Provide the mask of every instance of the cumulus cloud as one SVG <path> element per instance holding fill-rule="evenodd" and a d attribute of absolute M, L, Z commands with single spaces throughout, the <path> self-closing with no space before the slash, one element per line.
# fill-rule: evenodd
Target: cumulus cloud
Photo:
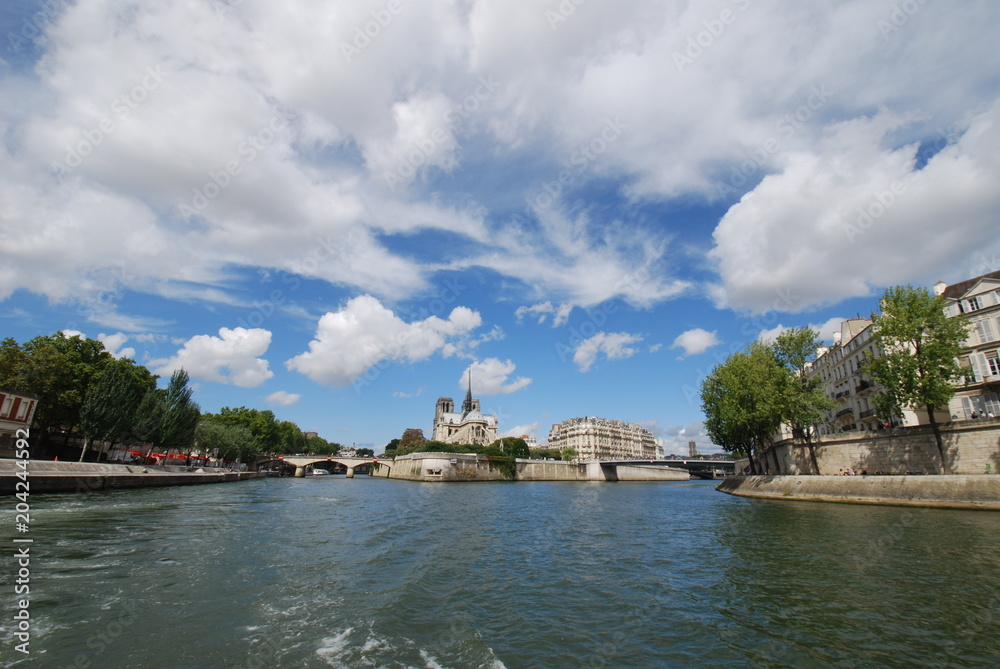
<path fill-rule="evenodd" d="M 816 332 L 819 340 L 828 342 L 832 341 L 834 332 L 840 332 L 842 323 L 846 318 L 834 317 L 820 324 L 810 324 L 806 326 Z M 757 338 L 762 342 L 767 343 L 773 343 L 779 335 L 792 328 L 779 324 L 773 328 L 762 330 Z"/>
<path fill-rule="evenodd" d="M 309 350 L 292 358 L 285 363 L 288 369 L 302 373 L 318 383 L 325 385 L 346 385 L 358 378 L 373 366 L 383 362 L 414 362 L 425 359 L 462 339 L 481 325 L 482 321 L 479 313 L 461 305 L 453 309 L 447 320 L 434 316 L 407 324 L 373 296 L 365 295 L 350 300 L 343 308 L 336 312 L 328 312 L 319 321 L 314 338 L 309 345 Z"/>
<path fill-rule="evenodd" d="M 109 335 L 102 333 L 98 334 L 98 340 L 102 342 L 106 350 L 115 358 L 134 358 L 136 354 L 135 348 L 131 347 L 121 348 L 129 339 L 128 335 L 119 332 Z"/>
<path fill-rule="evenodd" d="M 513 380 L 508 380 L 516 369 L 516 365 L 510 360 L 502 361 L 496 358 L 489 358 L 472 363 L 463 374 L 458 383 L 460 388 L 466 389 L 471 375 L 474 395 L 486 395 L 509 394 L 517 391 L 531 384 L 532 378 L 520 376 Z"/>
<path fill-rule="evenodd" d="M 673 454 L 685 457 L 689 454 L 689 441 L 695 441 L 698 454 L 709 454 L 721 452 L 721 448 L 712 443 L 705 429 L 703 422 L 698 421 L 685 425 L 670 425 L 664 428 L 650 428 L 659 439 L 665 455 Z"/>
<path fill-rule="evenodd" d="M 567 321 L 572 308 L 572 304 L 564 303 L 554 307 L 550 301 L 546 301 L 527 306 L 521 306 L 514 313 L 519 324 L 527 317 L 537 318 L 537 324 L 544 324 L 550 315 L 553 316 L 553 321 L 552 326 L 557 327 L 563 324 Z"/>
<path fill-rule="evenodd" d="M 1000 208 L 1000 192 L 995 186 L 1000 177 L 1000 101 L 973 119 L 961 136 L 919 167 L 916 143 L 897 148 L 886 147 L 888 136 L 905 128 L 903 120 L 884 111 L 871 118 L 846 122 L 830 128 L 829 135 L 812 149 L 789 156 L 783 170 L 769 176 L 726 213 L 716 228 L 711 258 L 716 261 L 722 282 L 712 290 L 718 305 L 759 313 L 768 310 L 779 300 L 783 311 L 798 312 L 850 298 L 873 295 L 877 287 L 947 275 L 979 249 L 998 249 L 995 236 Z M 943 221 L 956 222 L 958 228 L 942 234 Z M 935 240 L 934 254 L 925 253 L 928 239 Z"/>
<path fill-rule="evenodd" d="M 301 394 L 287 392 L 283 390 L 279 390 L 268 395 L 264 398 L 266 403 L 271 406 L 287 407 L 295 405 L 301 398 Z"/>
<path fill-rule="evenodd" d="M 601 332 L 583 341 L 575 348 L 573 360 L 578 366 L 581 372 L 587 372 L 597 360 L 602 352 L 607 360 L 616 360 L 628 358 L 635 354 L 637 350 L 629 345 L 641 342 L 643 337 L 622 332 L 618 333 L 610 333 Z"/>
<path fill-rule="evenodd" d="M 541 425 L 537 420 L 535 422 L 523 425 L 517 425 L 506 430 L 501 433 L 500 437 L 520 437 L 526 435 L 536 437 L 540 444 L 546 442 L 547 434 L 539 435 L 539 430 Z"/>
<path fill-rule="evenodd" d="M 710 332 L 700 328 L 696 328 L 684 332 L 676 337 L 671 347 L 673 349 L 681 348 L 684 352 L 678 359 L 702 353 L 708 349 L 720 343 L 715 330 Z"/>
<path fill-rule="evenodd" d="M 219 331 L 219 336 L 197 335 L 187 340 L 173 357 L 149 361 L 149 369 L 162 376 L 169 376 L 181 367 L 193 378 L 217 383 L 230 384 L 246 388 L 259 386 L 274 376 L 267 361 L 261 357 L 270 345 L 272 335 L 270 331 L 258 328 L 250 329 L 239 327 L 231 329 L 223 327 Z"/>

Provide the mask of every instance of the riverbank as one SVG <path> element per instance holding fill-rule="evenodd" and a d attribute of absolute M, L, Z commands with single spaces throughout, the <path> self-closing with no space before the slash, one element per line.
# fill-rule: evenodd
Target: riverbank
<path fill-rule="evenodd" d="M 213 468 L 190 470 L 184 467 L 168 466 L 148 466 L 31 460 L 27 461 L 27 478 L 20 478 L 17 473 L 25 471 L 18 464 L 23 461 L 11 459 L 0 459 L 0 494 L 12 494 L 17 492 L 17 482 L 26 481 L 31 494 L 77 492 L 89 492 L 101 490 L 191 485 L 230 482 L 260 478 L 265 474 L 257 472 L 234 472 Z"/>
<path fill-rule="evenodd" d="M 787 476 L 737 476 L 724 479 L 715 490 L 738 496 L 754 498 L 928 507 L 1000 510 L 1000 475 L 934 475 L 838 476 L 791 475 Z"/>
<path fill-rule="evenodd" d="M 671 467 L 630 462 L 622 463 L 596 461 L 564 461 L 516 459 L 513 470 L 506 468 L 484 455 L 443 453 L 413 453 L 397 457 L 393 461 L 381 463 L 380 470 L 373 475 L 396 479 L 418 481 L 589 481 L 688 481 L 691 477 L 686 470 Z"/>

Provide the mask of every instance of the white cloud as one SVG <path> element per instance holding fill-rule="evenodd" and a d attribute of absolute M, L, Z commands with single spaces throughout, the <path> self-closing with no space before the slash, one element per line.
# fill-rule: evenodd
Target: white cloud
<path fill-rule="evenodd" d="M 178 352 L 172 358 L 152 360 L 148 365 L 153 372 L 163 376 L 169 376 L 178 369 L 183 368 L 192 378 L 242 387 L 257 387 L 274 375 L 265 359 L 261 358 L 270 345 L 272 335 L 270 331 L 258 328 L 250 329 L 239 327 L 231 329 L 222 327 L 219 331 L 219 336 L 197 335 L 186 341 Z"/>
<path fill-rule="evenodd" d="M 373 366 L 384 361 L 395 362 L 424 360 L 447 346 L 461 341 L 482 324 L 480 313 L 461 306 L 453 309 L 447 320 L 434 316 L 407 324 L 370 294 L 350 299 L 340 311 L 326 313 L 319 321 L 314 338 L 309 345 L 309 350 L 285 362 L 288 369 L 302 373 L 318 383 L 326 385 L 346 385 L 358 378 Z"/>
<path fill-rule="evenodd" d="M 515 316 L 519 324 L 523 321 L 526 316 L 537 317 L 537 324 L 544 324 L 551 314 L 553 317 L 552 327 L 558 327 L 566 322 L 573 308 L 573 304 L 565 303 L 555 306 L 549 301 L 545 301 L 528 306 L 521 306 L 515 312 Z"/>
<path fill-rule="evenodd" d="M 596 361 L 602 352 L 608 361 L 629 358 L 638 351 L 629 345 L 643 341 L 641 336 L 624 333 L 610 333 L 600 332 L 595 335 L 581 342 L 574 351 L 573 361 L 577 364 L 581 372 L 587 372 Z"/>
<path fill-rule="evenodd" d="M 820 324 L 810 324 L 805 326 L 817 332 L 819 340 L 827 342 L 832 341 L 834 332 L 840 332 L 842 323 L 846 318 L 834 317 Z M 767 343 L 773 343 L 775 339 L 790 328 L 780 323 L 773 328 L 762 330 L 757 338 L 762 342 Z"/>
<path fill-rule="evenodd" d="M 696 328 L 684 332 L 676 337 L 671 347 L 672 349 L 681 348 L 685 352 L 678 359 L 702 353 L 708 349 L 720 343 L 715 330 L 710 332 L 700 328 Z"/>
<path fill-rule="evenodd" d="M 280 390 L 267 395 L 264 399 L 267 404 L 271 406 L 275 406 L 286 407 L 295 405 L 301 398 L 301 394 L 286 392 L 288 391 Z"/>
<path fill-rule="evenodd" d="M 902 120 L 884 112 L 870 119 L 847 122 L 831 128 L 828 136 L 811 150 L 790 155 L 782 171 L 768 177 L 726 213 L 715 231 L 716 246 L 709 255 L 717 262 L 722 281 L 713 292 L 719 305 L 760 313 L 780 302 L 780 311 L 797 312 L 854 297 L 872 296 L 878 287 L 919 280 L 928 282 L 950 273 L 978 250 L 1000 249 L 994 232 L 1000 225 L 1000 191 L 995 187 L 1000 178 L 1000 101 L 974 119 L 962 136 L 928 161 L 921 170 L 916 167 L 917 144 L 886 149 L 888 137 L 905 129 Z M 928 240 L 934 240 L 934 254 L 927 254 Z"/>
<path fill-rule="evenodd" d="M 408 398 L 413 398 L 418 397 L 424 394 L 427 390 L 426 386 L 420 386 L 416 391 L 412 393 L 408 393 L 400 391 L 393 391 L 393 397 Z"/>
<path fill-rule="evenodd" d="M 685 425 L 670 425 L 665 428 L 650 428 L 659 439 L 665 455 L 673 454 L 687 457 L 689 453 L 689 441 L 695 441 L 697 452 L 701 454 L 711 454 L 721 452 L 721 448 L 713 444 L 706 431 L 703 422 L 699 421 Z"/>
<path fill-rule="evenodd" d="M 534 436 L 537 438 L 540 444 L 545 442 L 547 435 L 538 435 L 541 424 L 536 421 L 525 425 L 518 425 L 510 428 L 502 432 L 499 437 L 520 437 L 525 435 Z"/>
<path fill-rule="evenodd" d="M 135 348 L 131 347 L 121 348 L 128 341 L 129 337 L 123 333 L 119 332 L 109 335 L 102 333 L 98 334 L 98 340 L 102 342 L 106 350 L 115 358 L 134 358 L 136 354 Z"/>
<path fill-rule="evenodd" d="M 514 372 L 517 366 L 510 360 L 502 361 L 496 358 L 489 358 L 472 363 L 463 374 L 459 381 L 459 388 L 467 389 L 470 371 L 474 395 L 486 395 L 509 394 L 517 391 L 527 386 L 532 382 L 532 378 L 520 376 L 508 383 L 509 378 Z"/>
<path fill-rule="evenodd" d="M 922 3 L 899 31 L 878 28 L 893 12 L 884 3 L 729 2 L 734 20 L 689 63 L 676 59 L 720 15 L 717 1 L 584 3 L 565 21 L 551 26 L 535 1 L 465 3 L 441 0 L 405 5 L 389 27 L 356 54 L 344 54 L 360 26 L 371 21 L 372 3 L 132 3 L 121 0 L 81 0 L 62 5 L 38 40 L 45 55 L 24 77 L 8 66 L 0 74 L 0 123 L 7 141 L 0 148 L 0 222 L 4 231 L 0 300 L 23 288 L 58 302 L 78 300 L 94 306 L 86 316 L 106 329 L 148 331 L 153 324 L 115 310 L 125 291 L 233 302 L 231 278 L 246 266 L 284 270 L 390 300 L 425 290 L 439 270 L 483 267 L 524 283 L 537 302 L 589 307 L 615 297 L 642 308 L 693 292 L 674 256 L 674 236 L 631 205 L 735 197 L 755 183 L 754 194 L 733 206 L 716 230 L 717 304 L 751 312 L 770 308 L 780 290 L 796 293 L 788 312 L 868 293 L 878 286 L 959 271 L 971 250 L 994 253 L 997 204 L 996 111 L 995 11 L 990 3 Z M 859 237 L 848 238 L 845 228 L 897 179 L 907 191 Z M 386 238 L 429 231 L 446 231 L 453 255 L 405 253 Z M 594 178 L 621 186 L 623 208 L 588 207 L 581 190 Z M 520 221 L 505 224 L 510 201 L 537 201 L 565 172 L 570 185 Z M 939 131 L 958 141 L 915 173 L 912 148 Z M 533 165 L 547 172 L 497 188 L 492 175 L 518 175 Z M 933 260 L 908 263 L 925 239 L 939 239 Z M 481 212 L 478 203 L 498 190 L 511 191 L 506 204 Z M 454 191 L 432 178 L 471 167 Z M 385 173 L 411 167 L 396 190 L 387 188 Z M 557 308 L 546 322 L 565 323 Z"/>

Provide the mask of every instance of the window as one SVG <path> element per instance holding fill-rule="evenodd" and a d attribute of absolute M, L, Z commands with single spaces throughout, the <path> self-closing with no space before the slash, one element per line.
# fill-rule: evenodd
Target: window
<path fill-rule="evenodd" d="M 980 321 L 976 322 L 976 326 L 979 338 L 979 343 L 987 343 L 994 340 L 994 335 L 992 325 L 989 320 L 984 319 Z"/>
<path fill-rule="evenodd" d="M 989 368 L 989 373 L 994 376 L 1000 376 L 1000 359 L 998 359 L 998 351 L 986 352 L 987 363 Z"/>
<path fill-rule="evenodd" d="M 967 300 L 968 310 L 970 312 L 975 311 L 980 309 L 979 297 L 972 297 Z"/>

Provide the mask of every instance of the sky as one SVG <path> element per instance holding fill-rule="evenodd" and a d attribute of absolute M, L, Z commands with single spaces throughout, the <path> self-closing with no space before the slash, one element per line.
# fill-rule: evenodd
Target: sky
<path fill-rule="evenodd" d="M 667 453 L 718 451 L 705 434 L 697 387 L 712 367 L 756 338 L 807 325 L 828 340 L 843 318 L 869 315 L 887 286 L 959 281 L 1000 268 L 1000 62 L 994 54 L 1000 19 L 995 2 L 711 0 L 676 2 L 644 0 L 337 0 L 197 0 L 138 3 L 115 0 L 6 0 L 0 13 L 0 335 L 20 341 L 62 330 L 101 340 L 114 355 L 131 357 L 165 378 L 183 366 L 204 412 L 237 405 L 265 409 L 331 441 L 378 449 L 410 427 L 430 432 L 437 397 L 463 398 L 468 373 L 485 412 L 497 414 L 502 434 L 532 434 L 545 444 L 551 425 L 580 415 L 639 423 L 653 431 Z"/>

